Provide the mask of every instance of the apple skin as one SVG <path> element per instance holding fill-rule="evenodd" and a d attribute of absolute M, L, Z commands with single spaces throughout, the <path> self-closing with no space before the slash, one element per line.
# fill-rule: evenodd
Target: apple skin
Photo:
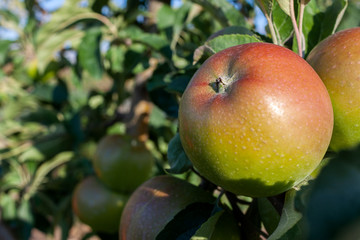
<path fill-rule="evenodd" d="M 118 226 L 120 222 L 122 212 L 130 194 L 122 194 L 112 191 L 105 186 L 99 179 L 94 176 L 89 176 L 81 181 L 75 188 L 72 198 L 72 207 L 74 212 L 82 222 L 89 225 L 93 230 L 108 233 L 116 233 L 118 230 Z"/>
<path fill-rule="evenodd" d="M 317 45 L 308 55 L 307 60 L 321 78 L 328 90 L 333 105 L 334 115 L 334 127 L 333 134 L 330 145 L 330 150 L 337 151 L 354 147 L 360 143 L 360 27 L 339 31 L 330 36 Z"/>
<path fill-rule="evenodd" d="M 135 190 L 138 186 L 151 177 L 154 164 L 154 159 L 150 151 L 146 147 L 144 143 L 132 139 L 132 138 L 120 135 L 107 135 L 101 139 L 97 147 L 93 164 L 94 169 L 99 179 L 112 190 L 120 192 L 125 192 L 130 193 Z"/>
<path fill-rule="evenodd" d="M 250 43 L 232 47 L 219 52 L 207 59 L 190 81 L 180 101 L 179 118 L 179 133 L 182 144 L 187 155 L 201 175 L 217 185 L 236 194 L 254 197 L 263 197 L 275 195 L 285 191 L 302 181 L 318 166 L 328 148 L 333 128 L 333 112 L 330 99 L 326 89 L 320 78 L 306 61 L 288 49 L 270 43 Z"/>
<path fill-rule="evenodd" d="M 120 240 L 132 240 L 155 239 L 158 234 L 175 215 L 189 204 L 197 202 L 211 202 L 215 200 L 211 194 L 183 180 L 167 175 L 162 175 L 151 178 L 136 189 L 129 199 L 124 209 L 120 223 L 119 234 Z"/>

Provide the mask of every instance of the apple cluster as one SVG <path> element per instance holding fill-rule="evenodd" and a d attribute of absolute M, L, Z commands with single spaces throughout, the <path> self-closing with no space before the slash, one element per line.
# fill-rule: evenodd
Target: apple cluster
<path fill-rule="evenodd" d="M 179 112 L 179 134 L 183 148 L 196 170 L 201 176 L 225 191 L 249 197 L 268 197 L 282 193 L 299 184 L 317 169 L 327 151 L 337 151 L 354 147 L 360 143 L 360 28 L 354 28 L 333 34 L 313 49 L 305 60 L 287 48 L 268 43 L 249 43 L 228 48 L 213 55 L 205 61 L 192 78 L 181 98 Z M 174 216 L 190 204 L 197 202 L 215 202 L 213 194 L 193 185 L 186 181 L 169 175 L 150 177 L 153 161 L 150 152 L 142 145 L 133 146 L 130 142 L 119 136 L 107 136 L 99 143 L 94 162 L 96 177 L 90 177 L 80 184 L 74 193 L 73 206 L 81 220 L 91 225 L 100 219 L 101 223 L 96 230 L 114 232 L 118 230 L 120 240 L 155 239 Z M 225 239 L 240 239 L 236 220 L 224 213 L 214 228 L 213 236 L 220 236 Z M 81 217 L 82 212 L 89 208 L 97 208 L 99 212 L 89 218 Z M 117 208 L 116 215 L 111 209 Z M 99 217 L 105 212 L 107 217 Z M 236 224 L 221 224 L 221 222 L 232 223 Z M 96 194 L 89 192 L 95 189 Z"/>
<path fill-rule="evenodd" d="M 93 230 L 106 233 L 116 233 L 119 228 L 119 223 L 124 207 L 133 191 L 141 184 L 151 177 L 153 172 L 154 159 L 151 153 L 146 147 L 144 143 L 122 135 L 107 135 L 100 140 L 97 146 L 95 154 L 93 157 L 93 167 L 96 174 L 83 179 L 76 187 L 73 194 L 72 205 L 74 212 L 81 221 L 91 226 Z"/>
<path fill-rule="evenodd" d="M 257 197 L 271 196 L 284 192 L 300 183 L 315 170 L 328 150 L 337 151 L 356 146 L 360 140 L 360 28 L 354 28 L 331 35 L 312 50 L 306 61 L 287 48 L 267 43 L 249 43 L 228 48 L 213 55 L 203 64 L 190 81 L 181 99 L 179 114 L 179 131 L 182 144 L 186 153 L 196 169 L 203 177 L 226 190 L 236 194 Z"/>

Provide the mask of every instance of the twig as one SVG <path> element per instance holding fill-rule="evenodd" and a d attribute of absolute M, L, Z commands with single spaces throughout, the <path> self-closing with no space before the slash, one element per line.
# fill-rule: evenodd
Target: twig
<path fill-rule="evenodd" d="M 304 52 L 306 47 L 305 45 L 305 41 L 303 31 L 303 24 L 304 12 L 306 4 L 304 1 L 305 0 L 300 0 L 300 4 L 299 17 L 299 31 L 300 35 L 302 42 L 301 40 L 302 45 L 301 47 L 301 51 Z"/>
<path fill-rule="evenodd" d="M 301 58 L 302 56 L 302 39 L 300 35 L 299 28 L 298 28 L 295 14 L 294 5 L 294 0 L 290 0 L 289 2 L 290 12 L 290 16 L 294 30 L 297 42 L 298 48 L 298 54 Z"/>

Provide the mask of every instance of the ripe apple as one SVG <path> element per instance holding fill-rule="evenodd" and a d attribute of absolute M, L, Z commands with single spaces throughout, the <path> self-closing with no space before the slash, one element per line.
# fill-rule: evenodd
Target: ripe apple
<path fill-rule="evenodd" d="M 148 150 L 143 142 L 136 141 L 121 135 L 107 135 L 101 139 L 97 147 L 93 164 L 96 173 L 100 180 L 112 190 L 122 192 L 127 192 L 129 193 L 136 189 L 139 185 L 151 177 L 153 165 L 154 165 L 154 159 L 150 151 Z"/>
<path fill-rule="evenodd" d="M 360 27 L 339 31 L 330 36 L 317 45 L 308 55 L 307 60 L 321 78 L 328 90 L 332 102 L 334 113 L 334 127 L 333 134 L 330 145 L 330 148 L 335 151 L 354 147 L 360 143 Z"/>
<path fill-rule="evenodd" d="M 122 211 L 130 195 L 126 194 L 122 194 L 114 192 L 109 189 L 104 185 L 94 176 L 90 176 L 81 181 L 75 188 L 72 199 L 72 207 L 74 212 L 82 222 L 89 225 L 93 230 L 108 233 L 117 233 Z"/>
<path fill-rule="evenodd" d="M 190 204 L 197 202 L 206 202 L 215 201 L 211 194 L 183 180 L 167 175 L 162 175 L 151 178 L 136 189 L 129 199 L 124 209 L 120 224 L 119 232 L 120 240 L 130 240 L 151 239 L 155 239 L 157 235 L 176 214 Z"/>
<path fill-rule="evenodd" d="M 322 159 L 329 145 L 333 126 L 333 113 L 330 99 L 326 89 L 320 78 L 307 62 L 288 49 L 270 43 L 250 43 L 232 47 L 219 52 L 207 59 L 190 81 L 180 101 L 179 118 L 179 132 L 181 141 L 186 153 L 199 173 L 212 182 L 236 194 L 257 197 L 276 195 L 289 189 L 300 182 L 316 168 Z"/>

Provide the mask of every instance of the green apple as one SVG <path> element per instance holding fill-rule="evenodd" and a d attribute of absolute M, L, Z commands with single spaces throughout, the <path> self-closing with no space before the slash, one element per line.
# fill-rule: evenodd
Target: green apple
<path fill-rule="evenodd" d="M 334 128 L 330 146 L 332 150 L 337 151 L 354 147 L 360 143 L 360 27 L 358 27 L 338 32 L 330 36 L 317 45 L 308 55 L 307 60 L 321 78 L 328 90 L 332 102 L 334 113 Z"/>
<path fill-rule="evenodd" d="M 132 240 L 155 239 L 158 234 L 175 215 L 189 204 L 197 202 L 207 202 L 214 201 L 213 195 L 183 180 L 167 175 L 162 176 L 157 176 L 150 179 L 138 187 L 130 197 L 124 209 L 120 224 L 119 232 L 120 240 Z"/>
<path fill-rule="evenodd" d="M 198 172 L 210 181 L 236 194 L 257 197 L 276 195 L 289 189 L 303 180 L 318 166 L 328 148 L 333 128 L 333 111 L 328 93 L 321 79 L 306 61 L 288 49 L 270 43 L 250 43 L 232 47 L 219 52 L 207 59 L 190 81 L 180 101 L 179 118 L 179 133 L 184 150 Z"/>
<path fill-rule="evenodd" d="M 139 185 L 151 177 L 154 163 L 154 159 L 150 151 L 146 147 L 144 143 L 121 135 L 107 135 L 101 139 L 97 147 L 93 164 L 96 173 L 100 180 L 112 190 L 122 192 L 127 192 L 129 193 L 136 189 Z"/>
<path fill-rule="evenodd" d="M 110 233 L 117 233 L 122 212 L 129 197 L 129 194 L 122 194 L 114 192 L 109 189 L 104 185 L 94 176 L 90 176 L 81 181 L 75 188 L 72 199 L 72 207 L 74 212 L 82 222 L 89 225 L 95 231 Z"/>

